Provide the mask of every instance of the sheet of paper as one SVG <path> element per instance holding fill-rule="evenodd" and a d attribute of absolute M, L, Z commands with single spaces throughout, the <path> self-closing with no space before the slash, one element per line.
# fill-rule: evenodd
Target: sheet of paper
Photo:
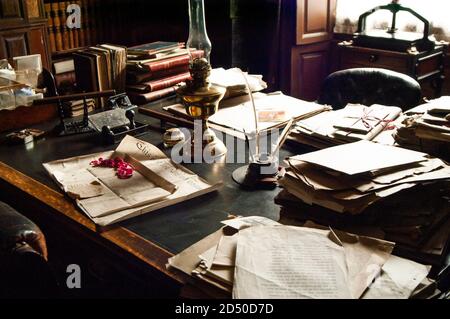
<path fill-rule="evenodd" d="M 348 268 L 348 281 L 350 285 L 350 290 L 353 298 L 359 298 L 377 275 L 379 274 L 381 269 L 385 263 L 390 257 L 395 244 L 391 242 L 368 237 L 360 236 L 336 230 L 332 231 L 338 238 L 344 249 Z"/>
<path fill-rule="evenodd" d="M 373 282 L 364 294 L 362 298 L 365 299 L 406 299 L 410 297 L 412 293 L 427 276 L 431 267 L 414 262 L 406 259 L 391 255 L 385 264 L 383 265 L 381 274 L 375 278 Z"/>
<path fill-rule="evenodd" d="M 353 184 L 339 177 L 329 174 L 324 170 L 312 164 L 296 160 L 295 158 L 292 158 L 287 161 L 290 167 L 297 178 L 301 180 L 315 190 L 322 190 L 335 191 L 348 189 L 352 188 Z"/>
<path fill-rule="evenodd" d="M 344 252 L 342 247 L 331 241 L 327 236 L 328 232 L 324 231 L 298 227 L 284 226 L 264 226 L 262 227 L 251 227 L 240 231 L 238 235 L 238 243 L 236 257 L 235 277 L 233 291 L 233 298 L 254 298 L 258 299 L 283 298 L 350 298 L 351 296 L 348 286 Z"/>
<path fill-rule="evenodd" d="M 69 196 L 70 197 L 74 199 L 83 199 L 100 196 L 104 194 L 105 190 L 102 184 L 96 181 L 92 181 L 94 182 L 79 184 L 70 184 L 65 187 L 65 191 Z"/>
<path fill-rule="evenodd" d="M 224 284 L 228 286 L 229 291 L 231 292 L 231 287 L 233 283 L 234 275 L 234 266 L 220 265 L 216 265 L 212 262 L 216 253 L 216 247 L 212 247 L 203 253 L 199 256 L 200 260 L 199 266 L 193 271 L 193 275 L 202 278 L 206 277 L 210 278 L 213 283 L 218 281 L 220 285 Z"/>
<path fill-rule="evenodd" d="M 165 154 L 159 149 L 155 146 L 151 144 L 131 136 L 127 134 L 121 142 L 115 151 L 118 156 L 123 156 L 127 155 L 132 157 L 138 161 L 151 160 L 159 159 L 163 159 L 167 158 Z"/>
<path fill-rule="evenodd" d="M 220 189 L 223 183 L 210 184 L 202 179 L 198 176 L 177 183 L 177 189 L 175 193 L 170 195 L 163 200 L 142 206 L 121 211 L 105 216 L 93 219 L 96 224 L 103 225 L 107 225 L 157 210 L 161 208 L 173 205 Z"/>
<path fill-rule="evenodd" d="M 279 223 L 268 218 L 260 216 L 250 216 L 246 217 L 240 217 L 221 221 L 221 223 L 234 229 L 239 230 L 253 226 L 267 226 L 280 225 Z"/>
<path fill-rule="evenodd" d="M 367 141 L 360 141 L 352 143 L 337 146 L 301 155 L 295 156 L 294 159 L 325 167 L 340 172 L 350 175 L 353 175 L 391 167 L 424 161 L 426 154 L 401 148 L 374 143 Z"/>
<path fill-rule="evenodd" d="M 205 252 L 210 249 L 215 249 L 219 241 L 223 234 L 222 228 L 211 234 L 194 244 L 190 246 L 184 250 L 180 253 L 168 259 L 167 269 L 168 268 L 172 267 L 179 270 L 188 275 L 192 275 L 192 271 L 196 269 L 201 259 L 199 256 Z"/>
<path fill-rule="evenodd" d="M 251 75 L 246 72 L 242 72 L 239 68 L 232 68 L 226 70 L 222 68 L 216 68 L 211 71 L 211 74 L 209 79 L 212 84 L 221 86 L 231 90 L 232 91 L 239 89 L 246 92 L 246 83 L 244 77 L 246 78 L 249 85 L 251 91 L 254 92 L 260 91 L 267 88 L 267 84 L 262 80 L 262 76 L 258 75 Z"/>
<path fill-rule="evenodd" d="M 213 260 L 212 261 L 212 265 L 221 266 L 228 266 L 235 267 L 236 252 L 238 236 L 236 234 L 232 236 L 222 236 L 216 248 Z"/>

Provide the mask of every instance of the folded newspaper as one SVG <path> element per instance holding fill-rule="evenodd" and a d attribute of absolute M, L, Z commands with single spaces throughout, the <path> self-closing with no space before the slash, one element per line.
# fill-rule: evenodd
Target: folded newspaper
<path fill-rule="evenodd" d="M 165 207 L 217 190 L 221 184 L 211 184 L 204 180 L 194 173 L 175 163 L 154 145 L 127 135 L 115 151 L 111 151 L 74 157 L 42 164 L 49 174 L 64 191 L 75 200 L 80 209 L 97 224 L 104 226 Z M 117 177 L 115 171 L 108 167 L 92 167 L 91 162 L 100 159 L 108 159 L 120 158 L 131 164 L 135 170 L 130 178 L 122 179 Z"/>

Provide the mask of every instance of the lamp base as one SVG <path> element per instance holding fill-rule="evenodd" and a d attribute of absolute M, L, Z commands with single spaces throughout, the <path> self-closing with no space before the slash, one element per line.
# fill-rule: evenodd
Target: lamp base
<path fill-rule="evenodd" d="M 208 128 L 204 131 L 203 135 L 203 139 L 201 141 L 201 148 L 195 144 L 200 144 L 198 139 L 194 137 L 191 141 L 191 146 L 189 149 L 190 154 L 190 158 L 195 162 L 210 163 L 223 163 L 226 159 L 227 149 L 225 145 L 215 134 L 212 130 Z"/>

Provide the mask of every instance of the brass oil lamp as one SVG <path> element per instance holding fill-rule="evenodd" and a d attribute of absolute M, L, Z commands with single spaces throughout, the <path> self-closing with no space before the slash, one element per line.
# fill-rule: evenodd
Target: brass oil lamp
<path fill-rule="evenodd" d="M 203 58 L 197 58 L 192 61 L 190 65 L 190 71 L 192 80 L 188 81 L 187 85 L 182 87 L 177 90 L 177 94 L 181 99 L 187 113 L 195 120 L 201 120 L 201 129 L 198 125 L 194 125 L 194 133 L 191 142 L 191 156 L 197 158 L 200 150 L 202 161 L 209 162 L 223 162 L 227 151 L 226 147 L 223 143 L 208 126 L 208 118 L 217 112 L 219 104 L 227 89 L 209 84 L 209 78 L 211 71 L 211 67 L 207 59 Z"/>

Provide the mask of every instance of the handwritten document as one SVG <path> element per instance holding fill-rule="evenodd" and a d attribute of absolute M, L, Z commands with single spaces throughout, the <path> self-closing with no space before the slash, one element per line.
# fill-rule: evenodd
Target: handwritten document
<path fill-rule="evenodd" d="M 62 189 L 75 198 L 78 205 L 96 224 L 104 226 L 168 206 L 215 190 L 220 187 L 220 183 L 212 185 L 184 167 L 173 162 L 160 150 L 156 146 L 130 136 L 126 136 L 115 151 L 104 152 L 59 160 L 42 164 Z M 101 167 L 91 167 L 90 162 L 101 157 L 105 159 L 118 157 L 123 157 L 135 167 L 134 175 L 128 179 L 118 179 L 113 169 Z"/>
<path fill-rule="evenodd" d="M 328 231 L 308 229 L 300 227 L 280 226 L 267 226 L 263 227 L 252 227 L 239 231 L 235 265 L 235 278 L 233 290 L 233 298 L 319 298 L 323 299 L 338 298 L 351 298 L 351 294 L 348 288 L 345 255 L 342 247 L 327 237 Z"/>

